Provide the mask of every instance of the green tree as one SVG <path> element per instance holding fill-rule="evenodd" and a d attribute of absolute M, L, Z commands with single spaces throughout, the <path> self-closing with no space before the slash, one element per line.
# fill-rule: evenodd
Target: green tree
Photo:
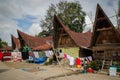
<path fill-rule="evenodd" d="M 0 40 L 0 48 L 4 47 L 8 45 L 5 41 L 2 41 L 1 37 Z"/>
<path fill-rule="evenodd" d="M 55 5 L 53 4 L 51 4 L 51 5 L 47 11 L 47 15 L 46 15 L 44 20 L 41 20 L 41 26 L 43 30 L 44 31 L 38 34 L 40 34 L 46 31 L 47 32 L 51 35 L 51 34 L 53 31 L 53 25 L 52 21 L 54 14 L 58 14 L 57 15 L 62 21 L 62 22 L 72 30 L 76 32 L 82 32 L 85 25 L 84 26 L 85 22 L 85 15 L 86 15 L 84 11 L 82 11 L 82 8 L 78 1 L 70 2 L 64 1 L 60 1 L 59 3 Z"/>
<path fill-rule="evenodd" d="M 38 37 L 40 36 L 41 37 L 49 36 L 50 34 L 50 32 L 45 30 L 44 30 L 37 35 L 35 36 Z"/>

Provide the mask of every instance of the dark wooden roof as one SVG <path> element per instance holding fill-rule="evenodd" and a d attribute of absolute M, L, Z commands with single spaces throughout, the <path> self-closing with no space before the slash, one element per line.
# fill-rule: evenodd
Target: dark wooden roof
<path fill-rule="evenodd" d="M 117 30 L 119 33 L 120 35 L 120 28 L 117 28 Z"/>
<path fill-rule="evenodd" d="M 90 44 L 91 38 L 91 31 L 89 31 L 85 33 L 83 33 L 75 32 L 71 30 L 66 26 L 65 26 L 59 18 L 55 15 L 54 16 L 53 24 L 54 26 L 54 47 L 67 47 L 65 46 L 70 47 L 71 47 L 75 46 L 80 47 L 88 48 Z"/>
<path fill-rule="evenodd" d="M 19 39 L 12 35 L 11 34 L 12 44 L 12 48 L 15 49 L 17 48 L 18 49 L 22 48 L 21 47 Z"/>
<path fill-rule="evenodd" d="M 109 46 L 117 44 L 120 44 L 120 33 L 117 31 L 120 31 L 119 29 L 115 29 L 115 28 L 107 16 L 103 10 L 98 3 L 97 6 L 95 18 L 93 29 L 93 33 L 91 42 L 91 46 L 92 46 L 107 45 L 107 47 L 109 43 Z"/>
<path fill-rule="evenodd" d="M 39 37 L 35 37 L 27 34 L 19 30 L 17 30 L 18 32 L 19 39 L 22 46 L 21 47 L 25 45 L 30 46 L 28 47 L 32 48 L 48 43 L 46 42 L 51 42 L 52 40 L 52 36 L 45 37 L 43 38 Z"/>

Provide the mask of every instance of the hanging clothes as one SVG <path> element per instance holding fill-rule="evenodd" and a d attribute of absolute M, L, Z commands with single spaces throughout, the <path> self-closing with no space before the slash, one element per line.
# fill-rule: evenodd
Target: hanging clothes
<path fill-rule="evenodd" d="M 3 54 L 4 53 L 0 52 L 0 60 L 4 59 L 3 58 Z"/>
<path fill-rule="evenodd" d="M 49 57 L 53 55 L 53 51 L 48 50 L 50 51 L 45 51 L 46 56 Z"/>
<path fill-rule="evenodd" d="M 33 51 L 35 58 L 39 58 L 39 55 L 37 51 L 35 51 L 34 53 Z"/>
<path fill-rule="evenodd" d="M 14 62 L 21 61 L 22 61 L 22 57 L 21 52 L 11 52 L 12 59 Z"/>
<path fill-rule="evenodd" d="M 69 59 L 69 65 L 72 66 L 74 65 L 74 57 L 70 56 Z"/>
<path fill-rule="evenodd" d="M 78 68 L 81 68 L 81 62 L 80 58 L 76 58 L 76 62 L 75 60 L 76 64 L 77 69 Z"/>

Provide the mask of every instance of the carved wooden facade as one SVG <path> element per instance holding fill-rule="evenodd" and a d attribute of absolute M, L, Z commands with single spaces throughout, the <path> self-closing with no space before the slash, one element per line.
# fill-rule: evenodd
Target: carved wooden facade
<path fill-rule="evenodd" d="M 108 17 L 106 15 L 102 9 L 99 5 L 97 5 L 96 16 L 95 15 L 95 20 L 93 28 L 93 33 L 91 43 L 92 51 L 93 49 L 93 54 L 95 59 L 108 60 L 118 60 L 116 61 L 120 60 L 120 34 L 110 21 Z"/>
<path fill-rule="evenodd" d="M 76 45 L 73 40 L 72 40 L 67 32 L 70 30 L 59 20 L 59 19 L 55 14 L 53 23 L 54 27 L 54 35 L 53 36 L 54 40 L 53 38 L 54 42 L 54 46 L 55 48 L 60 47 L 71 47 L 76 46 Z"/>
<path fill-rule="evenodd" d="M 71 30 L 61 22 L 61 21 L 55 14 L 53 22 L 54 28 L 54 34 L 53 38 L 54 42 L 54 47 L 56 48 L 65 47 L 63 48 L 68 47 L 76 47 L 80 49 L 80 51 L 78 51 L 80 57 L 87 56 L 87 55 L 91 54 L 91 50 L 88 50 L 89 44 L 90 46 L 91 36 L 91 31 L 89 31 L 85 33 L 83 33 L 75 32 Z M 86 52 L 88 53 L 90 53 L 86 55 Z"/>

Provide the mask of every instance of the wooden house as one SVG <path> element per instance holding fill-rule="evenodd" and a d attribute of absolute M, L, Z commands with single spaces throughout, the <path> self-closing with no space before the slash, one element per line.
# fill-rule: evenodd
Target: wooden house
<path fill-rule="evenodd" d="M 16 49 L 16 48 L 20 50 L 25 46 L 27 46 L 34 50 L 40 51 L 43 50 L 47 50 L 51 49 L 52 46 L 47 43 L 53 42 L 52 41 L 52 36 L 45 37 L 43 38 L 39 37 L 35 37 L 27 34 L 19 30 L 17 30 L 18 36 L 18 38 L 14 37 L 13 35 L 11 36 L 12 40 L 12 48 L 15 49 Z"/>
<path fill-rule="evenodd" d="M 93 53 L 94 58 L 98 60 L 115 60 L 119 61 L 120 59 L 120 29 L 116 29 L 111 22 L 103 10 L 98 3 L 96 11 L 95 19 L 93 27 L 93 32 L 91 40 L 91 46 Z"/>
<path fill-rule="evenodd" d="M 13 50 L 18 49 L 19 51 L 21 47 L 19 39 L 12 35 L 11 35 L 12 47 Z"/>
<path fill-rule="evenodd" d="M 4 46 L 6 47 L 0 48 L 0 51 L 5 52 L 11 52 L 12 51 L 12 47 L 10 46 Z"/>
<path fill-rule="evenodd" d="M 91 31 L 89 31 L 85 33 L 83 33 L 75 32 L 71 30 L 66 26 L 65 26 L 61 20 L 55 15 L 54 14 L 53 24 L 54 28 L 54 32 L 53 39 L 55 49 L 63 47 L 61 48 L 65 47 L 63 48 L 70 47 L 75 47 L 79 48 L 79 51 L 78 52 L 80 57 L 88 56 L 92 54 L 92 50 L 89 48 L 88 47 L 90 46 L 91 36 Z"/>

